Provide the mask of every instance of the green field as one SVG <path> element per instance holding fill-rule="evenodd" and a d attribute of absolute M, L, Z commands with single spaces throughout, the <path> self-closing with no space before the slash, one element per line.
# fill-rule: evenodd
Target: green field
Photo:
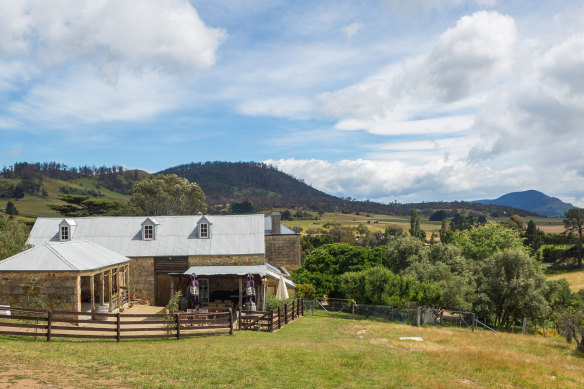
<path fill-rule="evenodd" d="M 224 387 L 333 388 L 392 387 L 432 388 L 479 387 L 580 388 L 584 386 L 584 359 L 573 352 L 574 345 L 568 345 L 562 338 L 542 337 L 453 328 L 417 327 L 401 324 L 308 315 L 274 333 L 236 332 L 234 336 L 148 341 L 78 341 L 59 339 L 50 343 L 28 339 L 0 337 L 0 350 L 3 362 L 0 366 L 0 385 L 75 387 L 140 387 L 163 388 L 180 387 L 207 388 Z M 424 342 L 403 341 L 398 338 L 407 336 L 421 336 Z"/>
<path fill-rule="evenodd" d="M 20 216 L 33 217 L 44 217 L 59 216 L 59 213 L 49 208 L 48 205 L 59 204 L 64 204 L 57 198 L 64 193 L 59 191 L 59 187 L 70 187 L 82 190 L 92 190 L 99 191 L 104 195 L 103 199 L 117 200 L 124 202 L 129 200 L 129 196 L 108 190 L 98 184 L 97 178 L 83 178 L 67 181 L 44 177 L 42 185 L 47 189 L 48 197 L 26 195 L 20 199 L 0 199 L 0 209 L 4 209 L 8 200 L 15 204 Z M 0 177 L 0 184 L 4 183 L 8 184 L 17 185 L 21 179 L 9 179 Z"/>

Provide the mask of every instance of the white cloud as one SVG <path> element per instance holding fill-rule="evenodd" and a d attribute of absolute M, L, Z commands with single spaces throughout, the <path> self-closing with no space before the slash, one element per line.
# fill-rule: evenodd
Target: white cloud
<path fill-rule="evenodd" d="M 27 120 L 45 121 L 51 119 L 58 125 L 65 118 L 80 122 L 144 119 L 182 106 L 193 74 L 211 67 L 215 63 L 218 46 L 227 38 L 224 30 L 207 26 L 187 0 L 127 0 L 122 2 L 111 0 L 64 0 L 49 2 L 39 0 L 8 1 L 0 4 L 0 54 L 3 60 L 0 64 L 0 92 L 9 91 L 21 97 L 12 104 L 6 104 L 8 112 L 25 116 Z"/>
<path fill-rule="evenodd" d="M 357 22 L 354 22 L 342 28 L 342 30 L 345 34 L 347 38 L 347 39 L 351 39 L 354 35 L 356 35 L 358 31 L 362 28 L 362 24 Z"/>
<path fill-rule="evenodd" d="M 237 107 L 237 111 L 240 113 L 251 116 L 271 116 L 283 118 L 302 119 L 309 118 L 313 110 L 313 102 L 304 98 L 282 97 L 276 97 L 254 100 L 247 100 L 240 103 Z"/>

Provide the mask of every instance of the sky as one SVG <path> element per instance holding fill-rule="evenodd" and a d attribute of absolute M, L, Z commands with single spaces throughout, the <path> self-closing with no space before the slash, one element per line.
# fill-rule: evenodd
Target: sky
<path fill-rule="evenodd" d="M 509 192 L 534 189 L 584 207 L 584 4 L 576 1 L 430 0 L 329 1 L 227 0 L 15 0 L 0 3 L 0 167 L 19 162 L 56 161 L 69 165 L 121 165 L 153 172 L 184 163 L 211 161 L 264 161 L 332 195 L 384 202 L 450 201 L 495 198 Z"/>

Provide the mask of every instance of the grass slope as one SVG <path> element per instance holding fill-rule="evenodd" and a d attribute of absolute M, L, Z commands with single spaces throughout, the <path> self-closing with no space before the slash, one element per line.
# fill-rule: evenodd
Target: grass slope
<path fill-rule="evenodd" d="M 26 195 L 20 199 L 0 199 L 0 209 L 4 209 L 6 205 L 7 201 L 12 201 L 15 205 L 21 216 L 36 217 L 44 217 L 59 216 L 59 213 L 49 208 L 48 205 L 57 204 L 64 204 L 57 198 L 64 193 L 59 191 L 59 187 L 70 187 L 82 190 L 92 190 L 99 191 L 105 196 L 100 198 L 120 201 L 125 202 L 129 200 L 130 196 L 108 190 L 98 183 L 98 177 L 82 178 L 67 181 L 45 177 L 43 180 L 43 186 L 47 189 L 48 197 Z M 0 177 L 0 182 L 16 185 L 20 182 L 20 179 L 9 179 Z"/>
<path fill-rule="evenodd" d="M 61 339 L 49 343 L 27 339 L 0 337 L 0 352 L 4 358 L 0 369 L 0 384 L 28 384 L 83 387 L 135 387 L 158 388 L 274 387 L 289 388 L 303 387 L 344 388 L 379 387 L 446 388 L 471 386 L 481 388 L 493 387 L 574 388 L 584 387 L 584 359 L 573 354 L 573 347 L 560 338 L 547 338 L 461 329 L 417 328 L 401 324 L 307 315 L 275 333 L 237 332 L 232 336 L 160 341 L 126 341 L 119 343 L 104 341 L 77 341 Z M 399 341 L 402 336 L 422 336 L 425 342 Z"/>

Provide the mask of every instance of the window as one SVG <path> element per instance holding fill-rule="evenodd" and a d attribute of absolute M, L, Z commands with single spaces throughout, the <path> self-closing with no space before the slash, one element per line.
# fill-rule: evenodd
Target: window
<path fill-rule="evenodd" d="M 61 235 L 60 240 L 63 241 L 68 241 L 69 239 L 69 227 L 65 226 L 62 226 L 61 229 Z"/>
<path fill-rule="evenodd" d="M 147 240 L 152 240 L 154 239 L 153 226 L 151 225 L 145 225 L 144 228 L 144 239 Z"/>
<path fill-rule="evenodd" d="M 200 226 L 200 238 L 207 238 L 209 237 L 208 228 L 208 224 L 206 223 L 201 223 Z"/>

